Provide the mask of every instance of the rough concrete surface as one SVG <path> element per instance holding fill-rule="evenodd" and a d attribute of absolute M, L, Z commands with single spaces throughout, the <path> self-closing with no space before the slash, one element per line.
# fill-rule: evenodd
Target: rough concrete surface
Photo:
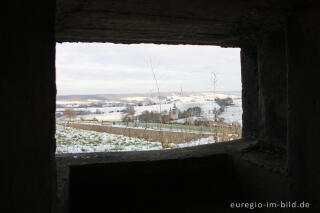
<path fill-rule="evenodd" d="M 242 113 L 242 137 L 247 138 L 256 138 L 259 134 L 259 126 L 257 125 L 259 122 L 259 116 L 258 111 L 259 105 L 259 92 L 258 73 L 257 46 L 248 46 L 241 48 L 241 70 L 242 92 L 242 107 L 244 112 L 251 112 L 249 113 Z"/>
<path fill-rule="evenodd" d="M 93 210 L 98 206 L 108 207 L 108 203 L 125 213 L 153 209 L 160 204 L 161 208 L 156 210 L 163 212 L 213 212 L 223 207 L 220 212 L 230 212 L 225 206 L 227 200 L 239 200 L 270 199 L 274 193 L 277 201 L 288 198 L 310 202 L 313 208 L 320 208 L 320 171 L 319 138 L 320 102 L 317 76 L 320 65 L 320 16 L 320 2 L 316 0 L 210 0 L 162 0 L 71 0 L 27 1 L 18 0 L 4 2 L 3 7 L 2 29 L 0 35 L 4 55 L 1 72 L 1 110 L 5 126 L 2 130 L 1 169 L 1 193 L 5 199 L 0 212 L 30 212 L 34 213 L 55 212 L 60 203 L 56 203 L 56 175 L 69 181 L 70 187 L 64 196 L 71 211 L 101 212 Z M 60 42 L 104 42 L 127 43 L 204 44 L 243 48 L 243 66 L 244 135 L 259 136 L 262 141 L 271 142 L 271 146 L 284 146 L 287 150 L 286 164 L 272 158 L 274 154 L 262 152 L 241 153 L 242 143 L 224 143 L 167 152 L 147 152 L 142 155 L 136 153 L 94 154 L 57 156 L 58 165 L 65 165 L 65 170 L 55 171 L 55 98 L 56 94 L 55 79 L 55 41 Z M 257 47 L 257 69 L 254 61 L 255 55 L 249 56 L 247 49 Z M 130 204 L 125 206 L 116 198 L 122 198 Z M 95 203 L 96 198 L 99 205 L 87 206 Z M 196 202 L 192 203 L 191 194 Z M 135 198 L 130 200 L 126 195 Z"/>
<path fill-rule="evenodd" d="M 199 0 L 195 1 L 187 0 L 163 0 L 159 1 L 139 0 L 134 1 L 118 0 L 105 1 L 103 0 L 85 0 L 71 1 L 57 0 L 56 36 L 57 41 L 61 42 L 65 41 L 72 42 L 84 41 L 89 42 L 142 43 L 199 44 L 212 44 L 226 46 L 239 46 L 241 40 L 254 39 L 257 27 L 266 30 L 271 27 L 281 27 L 285 20 L 284 16 L 289 10 L 288 1 L 283 1 L 267 0 L 263 1 L 249 0 L 245 1 L 237 0 L 227 0 L 223 1 L 213 0 Z"/>

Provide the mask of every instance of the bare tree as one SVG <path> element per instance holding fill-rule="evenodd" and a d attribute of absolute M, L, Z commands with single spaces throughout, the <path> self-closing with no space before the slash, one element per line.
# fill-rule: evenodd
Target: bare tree
<path fill-rule="evenodd" d="M 122 120 L 124 123 L 125 121 L 128 127 L 128 122 L 130 122 L 134 121 L 134 117 L 135 113 L 134 106 L 130 105 L 127 105 L 126 109 L 124 111 L 124 115 L 122 116 Z"/>
<path fill-rule="evenodd" d="M 162 123 L 161 112 L 162 111 L 161 108 L 161 100 L 160 91 L 157 79 L 156 74 L 153 63 L 152 62 L 151 56 L 149 59 L 149 63 L 151 71 L 153 75 L 153 79 L 154 79 L 157 90 L 159 102 L 159 117 L 160 123 Z"/>
<path fill-rule="evenodd" d="M 162 115 L 162 111 L 161 107 L 162 109 L 161 99 L 160 90 L 156 74 L 155 67 L 151 58 L 152 57 L 149 57 L 149 61 L 148 61 L 150 68 L 151 71 L 153 76 L 153 79 L 155 83 L 155 85 L 157 89 L 159 104 L 159 115 L 158 115 L 160 126 L 160 132 L 158 133 L 161 133 L 163 120 Z M 164 145 L 162 142 L 162 146 L 164 147 Z"/>
<path fill-rule="evenodd" d="M 69 108 L 64 111 L 64 116 L 66 116 L 69 120 L 70 122 L 71 120 L 71 119 L 76 117 L 77 116 L 77 112 L 72 108 Z"/>
<path fill-rule="evenodd" d="M 215 72 L 212 72 L 213 86 L 213 98 L 214 102 L 216 98 L 216 89 L 217 81 L 217 77 Z M 218 118 L 216 107 L 215 106 L 213 110 L 214 116 L 214 121 L 216 122 Z"/>
<path fill-rule="evenodd" d="M 133 105 L 127 105 L 125 110 L 124 111 L 123 110 L 124 114 L 129 114 L 127 115 L 134 116 L 135 114 L 135 110 Z"/>

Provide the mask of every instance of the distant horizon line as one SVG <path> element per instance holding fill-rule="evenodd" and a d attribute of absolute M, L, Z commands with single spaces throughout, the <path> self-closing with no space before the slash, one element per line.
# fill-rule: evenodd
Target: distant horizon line
<path fill-rule="evenodd" d="M 130 92 L 126 93 L 94 93 L 80 94 L 76 94 L 58 95 L 57 93 L 57 97 L 66 96 L 78 96 L 95 95 L 126 95 L 143 94 L 156 94 L 159 92 Z M 243 90 L 222 90 L 218 91 L 215 91 L 215 93 L 230 92 L 240 92 Z M 197 93 L 210 92 L 214 92 L 212 91 L 182 91 L 182 93 Z M 161 91 L 160 94 L 163 93 L 181 93 L 181 91 Z"/>

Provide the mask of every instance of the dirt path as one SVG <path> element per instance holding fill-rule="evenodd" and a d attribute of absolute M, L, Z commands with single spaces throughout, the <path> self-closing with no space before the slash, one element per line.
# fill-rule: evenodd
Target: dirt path
<path fill-rule="evenodd" d="M 116 127 L 106 126 L 95 125 L 79 124 L 72 123 L 70 126 L 77 129 L 90 130 L 100 132 L 106 132 L 106 133 L 122 135 L 130 137 L 139 138 L 143 138 L 149 141 L 154 141 L 168 143 L 175 143 L 177 144 L 189 142 L 195 140 L 206 137 L 213 136 L 212 134 L 191 133 L 177 132 L 163 131 L 143 129 L 127 128 Z"/>

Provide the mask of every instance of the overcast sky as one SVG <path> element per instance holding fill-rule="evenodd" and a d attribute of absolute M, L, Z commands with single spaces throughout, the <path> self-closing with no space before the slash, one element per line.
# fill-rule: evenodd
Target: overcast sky
<path fill-rule="evenodd" d="M 213 91 L 213 73 L 217 75 L 216 91 L 241 91 L 240 60 L 240 49 L 230 48 L 223 48 L 212 46 L 172 45 L 136 44 L 129 45 L 105 43 L 57 43 L 56 48 L 56 78 L 58 95 L 85 94 L 135 93 L 156 92 L 156 86 L 151 68 L 150 61 L 153 67 L 160 91 Z"/>

